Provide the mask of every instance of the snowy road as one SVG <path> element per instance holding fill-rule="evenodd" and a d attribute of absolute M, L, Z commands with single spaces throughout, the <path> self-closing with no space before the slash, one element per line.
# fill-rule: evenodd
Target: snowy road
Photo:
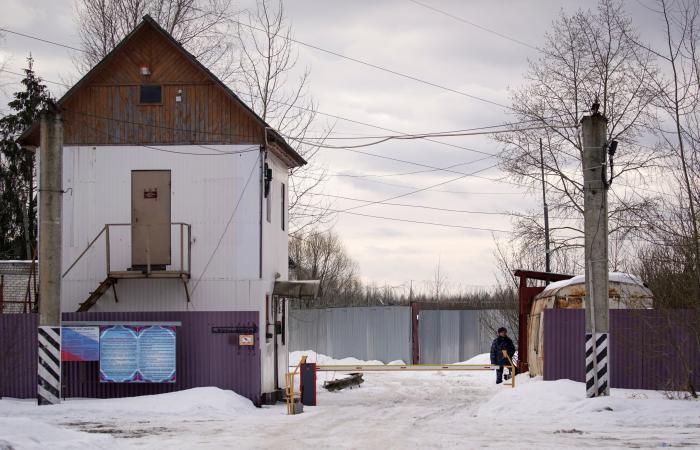
<path fill-rule="evenodd" d="M 318 407 L 307 407 L 302 415 L 286 416 L 284 405 L 258 408 L 233 393 L 212 388 L 204 388 L 158 396 L 108 400 L 71 400 L 57 407 L 37 407 L 30 401 L 0 400 L 0 450 L 3 440 L 16 448 L 165 448 L 362 448 L 581 448 L 700 447 L 700 403 L 696 401 L 669 401 L 656 392 L 615 390 L 609 399 L 584 400 L 582 384 L 568 381 L 546 382 L 519 377 L 520 386 L 514 390 L 493 385 L 493 373 L 366 373 L 363 387 L 334 393 L 318 390 Z"/>

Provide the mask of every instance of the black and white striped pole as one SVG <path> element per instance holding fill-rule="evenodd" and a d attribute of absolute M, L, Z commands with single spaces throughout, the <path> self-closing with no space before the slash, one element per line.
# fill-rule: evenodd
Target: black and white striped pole
<path fill-rule="evenodd" d="M 591 114 L 582 118 L 583 171 L 584 175 L 584 213 L 586 294 L 585 301 L 585 347 L 586 389 L 587 397 L 609 396 L 609 354 L 608 350 L 609 336 L 608 273 L 608 221 L 606 168 L 605 164 L 607 149 L 607 120 L 599 111 L 597 100 L 593 105 Z"/>
<path fill-rule="evenodd" d="M 63 132 L 62 119 L 55 106 L 51 105 L 41 116 L 39 168 L 39 307 L 37 393 L 38 405 L 58 404 L 61 397 L 61 317 L 60 306 L 62 250 L 62 182 Z"/>

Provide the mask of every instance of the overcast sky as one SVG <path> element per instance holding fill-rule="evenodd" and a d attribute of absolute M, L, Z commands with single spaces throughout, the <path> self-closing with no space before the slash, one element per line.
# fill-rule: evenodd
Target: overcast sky
<path fill-rule="evenodd" d="M 284 3 L 297 39 L 497 102 L 508 104 L 509 89 L 522 85 L 529 59 L 538 57 L 535 50 L 426 9 L 407 0 L 374 0 L 332 1 L 293 0 Z M 461 129 L 502 123 L 509 118 L 505 109 L 412 81 L 300 46 L 300 64 L 311 68 L 311 92 L 321 111 L 405 132 L 418 132 Z M 431 278 L 438 259 L 452 286 L 487 287 L 494 283 L 494 237 L 508 238 L 506 234 L 399 222 L 344 214 L 337 217 L 334 227 L 359 265 L 362 278 L 384 285 L 405 286 L 413 279 L 416 286 Z M 538 47 L 543 41 L 543 34 L 560 11 L 595 6 L 594 1 L 532 0 L 466 1 L 420 0 L 468 20 Z M 483 212 L 522 211 L 539 207 L 540 196 L 502 182 L 469 177 L 395 201 L 400 203 Z M 6 28 L 79 47 L 72 0 L 3 0 L 1 23 Z M 379 200 L 454 178 L 457 174 L 434 172 L 400 176 L 364 177 L 331 176 L 323 192 L 360 199 Z M 34 54 L 36 71 L 47 80 L 75 80 L 74 51 L 7 34 L 0 40 L 0 50 L 9 70 L 20 71 L 29 52 Z M 467 173 L 492 166 L 496 161 L 478 153 L 425 141 L 402 141 L 370 147 L 364 151 L 441 167 L 464 163 L 454 169 Z M 359 208 L 357 213 L 428 222 L 506 230 L 511 227 L 509 216 L 430 211 L 396 206 L 376 205 Z M 418 167 L 341 150 L 323 150 L 319 158 L 330 174 L 383 175 L 422 170 Z M 631 0 L 625 4 L 637 27 L 646 30 L 658 29 L 658 19 L 644 6 L 649 0 Z M 493 153 L 499 148 L 486 137 L 444 138 L 449 143 Z M 354 134 L 375 135 L 387 132 L 336 120 L 333 132 L 340 136 Z M 2 105 L 6 104 L 7 93 L 17 89 L 17 77 L 4 73 L 0 77 L 3 88 Z M 494 167 L 478 174 L 495 180 L 504 176 Z M 361 203 L 337 199 L 333 207 L 341 209 Z M 55 93 L 62 93 L 64 88 L 48 84 Z M 242 1 L 241 8 L 249 6 L 249 1 Z"/>

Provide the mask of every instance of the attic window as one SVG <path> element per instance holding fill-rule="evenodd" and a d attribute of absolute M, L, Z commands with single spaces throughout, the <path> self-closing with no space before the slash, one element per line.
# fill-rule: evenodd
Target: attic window
<path fill-rule="evenodd" d="M 142 104 L 158 104 L 162 103 L 161 85 L 141 85 L 140 88 L 140 98 L 139 102 Z"/>

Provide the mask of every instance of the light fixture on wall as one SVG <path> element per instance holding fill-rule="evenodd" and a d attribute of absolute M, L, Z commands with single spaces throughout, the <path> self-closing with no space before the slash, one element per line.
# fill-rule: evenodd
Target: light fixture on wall
<path fill-rule="evenodd" d="M 149 67 L 147 67 L 149 66 L 144 64 L 140 66 L 140 74 L 143 76 L 147 76 L 151 75 L 151 72 Z"/>
<path fill-rule="evenodd" d="M 177 92 L 175 99 L 176 102 L 181 102 L 182 100 L 182 91 L 180 88 Z"/>

